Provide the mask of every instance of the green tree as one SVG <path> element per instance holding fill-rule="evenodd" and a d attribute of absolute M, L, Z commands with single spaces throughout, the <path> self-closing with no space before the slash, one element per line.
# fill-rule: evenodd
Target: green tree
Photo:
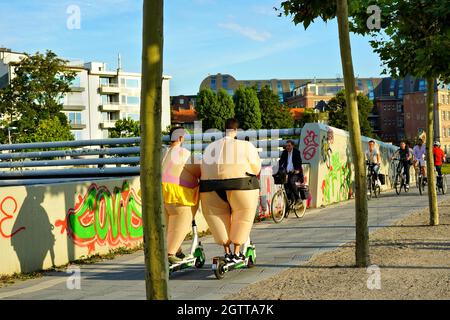
<path fill-rule="evenodd" d="M 32 134 L 23 135 L 19 135 L 16 142 L 23 143 L 39 142 L 60 141 L 69 141 L 74 140 L 74 136 L 70 131 L 70 126 L 67 124 L 62 124 L 57 116 L 55 116 L 48 119 L 43 119 L 39 121 L 39 124 L 36 129 Z"/>
<path fill-rule="evenodd" d="M 360 0 L 360 10 L 356 13 L 353 26 L 357 32 L 364 34 L 370 33 L 373 37 L 371 44 L 385 66 L 384 72 L 400 78 L 410 75 L 427 80 L 427 136 L 426 140 L 427 152 L 427 165 L 430 225 L 439 225 L 439 217 L 435 184 L 434 163 L 434 158 L 432 153 L 434 136 L 434 105 L 436 80 L 450 82 L 450 8 L 448 0 L 406 0 L 388 1 Z M 382 16 L 381 30 L 369 30 L 366 26 L 368 15 L 362 8 L 374 4 L 379 7 Z"/>
<path fill-rule="evenodd" d="M 109 129 L 109 134 L 110 138 L 136 137 L 140 137 L 140 126 L 139 121 L 136 121 L 130 118 L 126 118 L 128 119 L 121 119 L 117 121 L 116 120 L 115 127 L 111 129 Z"/>
<path fill-rule="evenodd" d="M 9 126 L 17 127 L 19 135 L 33 135 L 38 127 L 41 120 L 51 119 L 56 116 L 62 125 L 67 125 L 67 117 L 61 112 L 63 107 L 61 98 L 72 90 L 70 88 L 71 83 L 75 78 L 76 72 L 72 71 L 67 68 L 67 61 L 58 58 L 56 54 L 48 50 L 45 54 L 37 53 L 33 55 L 27 55 L 19 62 L 13 64 L 15 75 L 8 86 L 0 90 L 0 112 L 8 123 Z"/>
<path fill-rule="evenodd" d="M 259 129 L 262 127 L 261 116 L 261 111 L 259 102 L 256 90 L 254 88 L 241 86 L 235 91 L 233 99 L 235 106 L 235 117 L 239 120 L 241 128 L 245 130 L 250 129 Z"/>
<path fill-rule="evenodd" d="M 329 125 L 349 131 L 348 130 L 348 119 L 346 109 L 345 91 L 340 91 L 328 102 L 326 110 L 329 112 Z M 369 121 L 368 117 L 370 113 L 373 108 L 373 102 L 365 95 L 359 93 L 357 97 L 361 134 L 368 137 L 374 137 L 373 131 Z"/>
<path fill-rule="evenodd" d="M 142 210 L 144 237 L 144 258 L 146 269 L 145 275 L 146 297 L 150 300 L 168 300 L 168 267 L 165 230 L 165 223 L 162 210 L 161 171 L 161 151 L 162 147 L 161 134 L 161 107 L 162 85 L 163 55 L 163 31 L 164 27 L 163 20 L 164 13 L 163 6 L 164 0 L 143 0 L 142 67 L 141 106 L 141 137 L 140 176 L 142 199 Z"/>
<path fill-rule="evenodd" d="M 197 102 L 195 108 L 199 118 L 202 122 L 202 126 L 203 130 L 213 129 L 224 130 L 226 119 L 234 117 L 234 105 L 232 99 L 224 89 L 220 89 L 217 94 L 209 88 L 205 88 L 200 90 L 197 96 Z"/>
<path fill-rule="evenodd" d="M 281 104 L 278 97 L 268 86 L 264 86 L 257 94 L 260 106 L 261 114 L 261 118 L 262 128 L 267 129 L 292 128 L 294 124 L 294 119 L 288 108 Z"/>
<path fill-rule="evenodd" d="M 290 0 L 281 2 L 281 15 L 292 16 L 295 24 L 303 24 L 305 30 L 315 19 L 319 18 L 326 22 L 337 17 L 341 62 L 343 71 L 347 105 L 347 113 L 349 128 L 350 141 L 355 173 L 355 209 L 356 231 L 356 248 L 355 252 L 356 260 L 356 266 L 361 267 L 365 267 L 370 263 L 369 254 L 368 219 L 368 210 L 366 194 L 365 163 L 364 155 L 361 140 L 361 134 L 358 114 L 357 97 L 354 74 L 351 50 L 349 26 L 349 9 L 347 0 L 335 0 L 331 1 L 315 0 Z M 351 6 L 358 3 L 355 1 L 350 1 Z M 350 8 L 350 12 L 353 12 L 354 8 Z"/>

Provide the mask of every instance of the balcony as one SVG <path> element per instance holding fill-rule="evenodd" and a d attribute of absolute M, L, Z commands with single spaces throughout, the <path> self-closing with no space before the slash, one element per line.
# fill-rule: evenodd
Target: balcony
<path fill-rule="evenodd" d="M 63 110 L 66 111 L 81 111 L 86 110 L 86 106 L 82 105 L 63 105 Z"/>
<path fill-rule="evenodd" d="M 100 106 L 100 111 L 105 112 L 111 112 L 120 111 L 120 103 L 118 102 L 105 102 L 107 103 L 102 103 Z"/>
<path fill-rule="evenodd" d="M 117 120 L 103 120 L 100 124 L 101 129 L 111 129 L 115 127 L 115 124 Z"/>
<path fill-rule="evenodd" d="M 86 124 L 76 123 L 70 123 L 70 125 L 71 129 L 76 130 L 81 130 L 86 129 Z"/>
<path fill-rule="evenodd" d="M 80 93 L 85 91 L 85 88 L 83 87 L 75 86 L 71 86 L 70 88 L 71 92 L 76 92 Z"/>
<path fill-rule="evenodd" d="M 120 89 L 119 84 L 111 83 L 109 84 L 105 84 L 100 86 L 100 93 L 103 94 L 118 94 L 120 93 Z"/>

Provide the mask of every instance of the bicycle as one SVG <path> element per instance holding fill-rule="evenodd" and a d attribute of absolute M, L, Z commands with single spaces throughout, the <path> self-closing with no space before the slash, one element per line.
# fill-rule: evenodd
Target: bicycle
<path fill-rule="evenodd" d="M 398 163 L 396 167 L 396 172 L 394 180 L 394 187 L 398 196 L 399 194 L 400 196 L 401 190 L 403 187 L 406 194 L 409 190 L 406 185 L 406 175 L 403 171 L 403 164 L 401 163 L 399 158 L 393 158 L 392 160 L 398 161 Z"/>
<path fill-rule="evenodd" d="M 288 217 L 291 211 L 293 211 L 297 218 L 301 218 L 305 215 L 307 203 L 306 204 L 306 199 L 301 201 L 300 204 L 296 204 L 294 200 L 290 200 L 285 189 L 284 184 L 287 183 L 288 175 L 284 173 L 278 175 L 274 175 L 274 184 L 277 185 L 279 189 L 276 191 L 272 198 L 271 205 L 271 210 L 272 218 L 275 223 L 280 223 L 283 219 Z M 298 184 L 299 187 L 306 186 L 303 184 Z"/>
<path fill-rule="evenodd" d="M 367 176 L 367 189 L 368 187 L 367 196 L 368 201 L 372 198 L 372 193 L 377 199 L 380 195 L 381 191 L 380 185 L 377 182 L 378 178 L 376 173 L 373 168 L 377 165 L 373 163 L 369 163 L 369 161 L 366 161 L 368 175 Z"/>
<path fill-rule="evenodd" d="M 435 173 L 437 177 L 436 184 L 436 186 L 439 193 L 440 191 L 443 195 L 446 194 L 447 190 L 447 179 L 445 175 L 439 176 L 437 173 L 437 172 L 435 168 Z"/>
<path fill-rule="evenodd" d="M 416 184 L 416 185 L 419 190 L 419 194 L 422 195 L 425 191 L 425 181 L 421 166 L 420 165 L 419 161 L 418 164 L 418 168 L 415 168 Z"/>

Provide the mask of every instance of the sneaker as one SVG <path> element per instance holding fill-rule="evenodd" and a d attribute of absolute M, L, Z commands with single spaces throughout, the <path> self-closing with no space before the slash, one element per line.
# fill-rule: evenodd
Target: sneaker
<path fill-rule="evenodd" d="M 237 263 L 245 261 L 245 256 L 241 253 L 237 254 L 234 254 L 232 260 L 235 263 Z"/>
<path fill-rule="evenodd" d="M 232 262 L 233 258 L 233 254 L 229 253 L 225 253 L 224 258 L 226 263 Z"/>
<path fill-rule="evenodd" d="M 405 185 L 406 189 L 409 189 L 409 184 L 407 184 Z"/>
<path fill-rule="evenodd" d="M 177 264 L 182 262 L 182 259 L 178 258 L 177 256 L 171 255 L 169 257 L 168 255 L 168 260 L 170 265 Z"/>
<path fill-rule="evenodd" d="M 186 257 L 186 256 L 182 251 L 178 251 L 180 252 L 177 252 L 175 256 L 181 259 L 185 259 Z"/>

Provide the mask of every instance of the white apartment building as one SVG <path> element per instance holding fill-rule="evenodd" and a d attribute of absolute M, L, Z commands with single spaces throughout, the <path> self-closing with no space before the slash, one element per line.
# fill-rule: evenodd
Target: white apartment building
<path fill-rule="evenodd" d="M 140 116 L 140 102 L 141 74 L 125 72 L 119 68 L 115 71 L 108 70 L 106 64 L 101 62 L 92 62 L 86 63 L 71 61 L 67 67 L 78 74 L 72 84 L 70 93 L 63 98 L 63 111 L 67 116 L 76 140 L 99 139 L 108 138 L 108 129 L 113 128 L 117 120 L 129 118 L 138 121 Z M 20 61 L 24 54 L 0 48 L 0 88 L 8 84 L 15 72 L 9 63 Z M 170 76 L 163 76 L 162 97 L 162 129 L 165 130 L 170 124 Z"/>

